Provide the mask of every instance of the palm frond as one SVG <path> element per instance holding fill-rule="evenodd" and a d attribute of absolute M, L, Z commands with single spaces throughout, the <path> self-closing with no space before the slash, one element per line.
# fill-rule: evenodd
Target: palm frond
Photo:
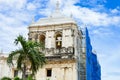
<path fill-rule="evenodd" d="M 17 46 L 18 44 L 19 43 L 25 44 L 24 43 L 26 42 L 25 38 L 21 35 L 19 35 L 15 40 L 14 42 Z"/>
<path fill-rule="evenodd" d="M 19 42 L 22 47 L 25 53 L 28 53 L 26 52 L 27 50 L 27 42 L 25 38 L 21 35 L 19 35 L 15 40 L 14 42 L 17 46 Z"/>
<path fill-rule="evenodd" d="M 19 55 L 21 51 L 21 48 L 20 50 L 16 50 L 11 52 L 11 55 L 10 53 L 7 59 L 8 66 L 9 65 L 13 65 L 13 59 L 17 58 Z"/>
<path fill-rule="evenodd" d="M 39 51 L 41 50 L 39 50 L 40 48 L 44 49 L 44 45 L 41 43 L 30 41 L 26 41 L 26 40 L 23 36 L 19 35 L 15 40 L 15 42 L 13 42 L 17 45 L 20 44 L 22 48 L 18 50 L 12 51 L 7 60 L 8 65 L 9 64 L 12 64 L 13 66 L 13 61 L 14 57 L 16 57 L 17 63 L 17 69 L 19 70 L 23 70 L 23 73 L 25 72 L 25 68 L 23 69 L 22 64 L 27 64 L 28 62 L 32 65 L 31 66 L 32 75 L 36 75 L 35 74 L 38 70 L 38 69 L 44 65 L 46 63 L 45 58 L 43 53 Z M 27 65 L 23 65 L 26 67 L 27 67 Z"/>
<path fill-rule="evenodd" d="M 34 73 L 36 73 L 40 66 L 41 68 L 45 63 L 45 58 L 43 54 L 40 54 L 39 50 L 33 49 L 32 49 L 29 54 L 29 59 L 31 63 L 31 69 L 34 75 Z"/>
<path fill-rule="evenodd" d="M 24 56 L 25 56 L 23 49 L 22 51 L 21 49 L 20 54 L 17 60 L 17 68 L 18 70 L 22 70 L 22 64 L 24 60 Z"/>

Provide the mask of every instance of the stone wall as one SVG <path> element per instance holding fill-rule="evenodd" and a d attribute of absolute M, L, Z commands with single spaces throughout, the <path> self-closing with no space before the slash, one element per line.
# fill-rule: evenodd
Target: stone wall
<path fill-rule="evenodd" d="M 39 80 L 77 80 L 77 76 L 76 75 L 77 73 L 75 60 L 66 60 L 62 59 L 64 60 L 59 60 L 55 61 L 57 60 L 50 61 L 42 68 L 40 68 L 36 76 L 36 79 Z M 52 73 L 51 71 L 51 76 L 47 77 L 47 69 L 51 69 Z"/>

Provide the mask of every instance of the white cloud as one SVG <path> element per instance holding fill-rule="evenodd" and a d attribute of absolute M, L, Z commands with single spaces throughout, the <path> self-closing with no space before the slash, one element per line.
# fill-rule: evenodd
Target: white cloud
<path fill-rule="evenodd" d="M 10 0 L 12 1 L 8 0 L 0 0 L 0 38 L 1 36 L 0 43 L 1 41 L 0 45 L 0 47 L 1 45 L 0 50 L 3 49 L 3 52 L 6 53 L 10 52 L 11 51 L 16 49 L 15 45 L 13 43 L 15 38 L 20 34 L 24 35 L 27 39 L 28 30 L 27 28 L 31 22 L 31 21 L 33 17 L 33 16 L 38 15 L 40 14 L 38 14 L 39 10 L 38 9 L 42 7 L 43 3 L 38 3 L 42 1 L 43 0 L 37 1 L 39 0 L 35 0 L 33 1 L 27 2 L 27 0 Z"/>
<path fill-rule="evenodd" d="M 109 26 L 113 25 L 117 26 L 120 25 L 120 21 L 119 23 L 120 19 L 120 16 L 114 15 L 110 15 L 113 13 L 108 13 L 102 12 L 104 13 L 99 12 L 95 12 L 94 10 L 88 8 L 75 6 L 73 5 L 69 6 L 65 6 L 63 9 L 63 12 L 66 14 L 70 14 L 72 11 L 73 16 L 78 19 L 78 21 L 82 22 L 81 23 L 93 26 Z"/>
<path fill-rule="evenodd" d="M 36 6 L 34 4 L 30 3 L 28 3 L 27 8 L 29 10 L 35 10 L 36 8 Z"/>
<path fill-rule="evenodd" d="M 0 5 L 0 9 L 4 10 L 2 11 L 0 11 L 0 36 L 1 38 L 0 43 L 1 41 L 0 46 L 1 46 L 0 49 L 4 49 L 3 50 L 5 53 L 10 52 L 10 51 L 15 49 L 15 45 L 13 45 L 14 40 L 19 34 L 23 34 L 26 38 L 27 34 L 27 25 L 30 23 L 31 19 L 31 14 L 26 11 L 24 5 L 25 7 L 26 1 L 27 0 L 21 0 L 23 1 L 19 0 L 20 1 L 16 0 L 11 0 L 11 2 L 8 0 L 0 0 L 0 4 L 3 4 L 1 5 Z"/>
<path fill-rule="evenodd" d="M 104 9 L 105 11 L 105 8 L 101 5 L 103 7 L 99 7 L 100 5 L 96 8 L 91 8 L 91 9 L 89 8 L 77 6 L 73 5 L 79 2 L 79 0 L 74 0 L 68 1 L 70 0 L 63 1 L 65 0 L 60 0 L 60 6 L 62 9 L 62 11 L 65 15 L 70 16 L 72 12 L 74 18 L 76 18 L 78 22 L 84 24 L 92 26 L 98 26 L 102 27 L 100 26 L 106 27 L 107 25 L 107 27 L 112 25 L 113 26 L 119 26 L 120 24 L 120 16 L 115 14 L 116 13 L 120 12 L 118 9 L 114 9 L 109 11 L 110 12 L 104 12 L 98 11 L 102 9 L 102 10 Z M 48 5 L 46 9 L 45 9 L 40 12 L 41 14 L 50 15 L 50 13 L 53 9 L 55 7 L 56 1 L 57 0 L 50 0 L 47 5 Z"/>
<path fill-rule="evenodd" d="M 9 8 L 10 9 L 11 8 L 16 9 L 20 9 L 24 7 L 27 1 L 28 0 L 0 0 L 0 8 L 4 9 L 5 8 Z M 5 6 L 4 7 L 4 8 L 1 7 Z"/>
<path fill-rule="evenodd" d="M 100 37 L 98 38 L 105 38 L 106 36 L 106 38 L 114 36 L 114 32 L 109 29 L 105 27 L 106 28 L 100 27 L 99 28 L 93 29 L 92 29 L 90 34 L 98 37 L 96 37 L 96 38 Z"/>
<path fill-rule="evenodd" d="M 120 12 L 117 8 L 115 9 L 109 10 L 112 12 L 110 13 L 116 14 L 120 13 Z"/>

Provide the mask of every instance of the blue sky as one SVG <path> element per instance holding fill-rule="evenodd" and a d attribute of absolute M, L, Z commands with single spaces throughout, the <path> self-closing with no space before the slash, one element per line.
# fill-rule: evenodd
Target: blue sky
<path fill-rule="evenodd" d="M 73 15 L 73 17 L 79 25 L 79 26 L 83 28 L 86 24 L 87 25 L 90 35 L 92 45 L 94 50 L 97 52 L 98 58 L 102 68 L 102 80 L 120 80 L 120 72 L 119 67 L 120 69 L 120 62 L 119 64 L 120 58 L 120 12 L 120 0 L 58 0 L 60 3 L 60 7 L 63 14 L 67 16 Z M 27 28 L 30 24 L 34 16 L 36 22 L 39 18 L 49 16 L 54 9 L 55 8 L 56 0 L 0 0 L 0 51 L 1 49 L 4 53 L 8 53 L 11 51 L 16 49 L 15 45 L 13 43 L 14 39 L 20 34 L 24 35 L 27 39 L 27 35 L 28 31 Z"/>

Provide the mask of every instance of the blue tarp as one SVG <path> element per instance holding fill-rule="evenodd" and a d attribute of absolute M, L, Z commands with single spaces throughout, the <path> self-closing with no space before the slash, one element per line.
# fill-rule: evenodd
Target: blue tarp
<path fill-rule="evenodd" d="M 89 35 L 87 27 L 85 31 L 86 45 L 86 80 L 101 80 L 101 68 L 99 63 L 97 59 L 97 55 L 96 54 L 92 52 L 92 48 Z"/>

